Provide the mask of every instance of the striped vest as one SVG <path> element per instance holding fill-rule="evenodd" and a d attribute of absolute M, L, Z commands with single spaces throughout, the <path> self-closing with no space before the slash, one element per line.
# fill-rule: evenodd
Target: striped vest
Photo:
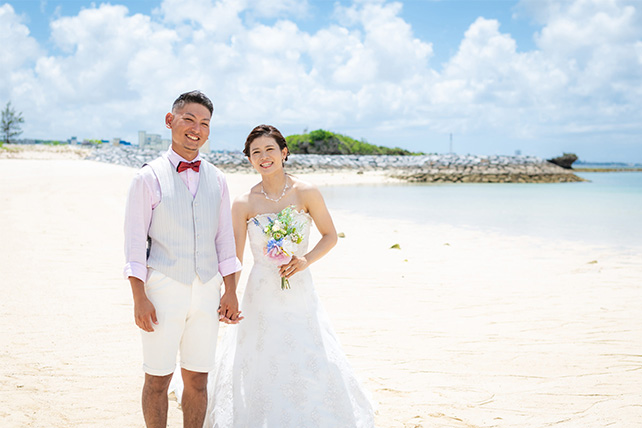
<path fill-rule="evenodd" d="M 159 182 L 161 191 L 161 201 L 152 212 L 152 218 L 148 236 L 150 244 L 147 266 L 181 283 L 191 284 L 197 275 L 204 284 L 218 274 L 218 260 L 215 242 L 216 234 L 218 229 L 221 194 L 217 178 L 216 168 L 206 160 L 201 160 L 197 194 L 193 196 L 167 157 L 163 156 L 148 163 L 153 170 Z"/>

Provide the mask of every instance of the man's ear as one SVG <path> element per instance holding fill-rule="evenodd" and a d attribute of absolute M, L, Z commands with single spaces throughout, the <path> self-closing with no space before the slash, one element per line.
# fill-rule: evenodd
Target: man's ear
<path fill-rule="evenodd" d="M 165 117 L 166 127 L 169 129 L 171 129 L 171 124 L 173 120 L 174 117 L 172 113 L 170 112 L 171 113 L 167 113 Z"/>

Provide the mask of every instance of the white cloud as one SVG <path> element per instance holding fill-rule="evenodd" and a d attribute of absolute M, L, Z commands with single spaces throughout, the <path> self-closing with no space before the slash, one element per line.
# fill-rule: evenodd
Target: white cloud
<path fill-rule="evenodd" d="M 308 15 L 310 6 L 307 0 L 248 0 L 248 8 L 254 12 L 258 17 L 277 18 L 282 18 L 287 16 L 304 17 Z"/>
<path fill-rule="evenodd" d="M 566 75 L 551 67 L 539 52 L 518 53 L 515 40 L 509 35 L 500 32 L 498 21 L 479 18 L 467 30 L 457 52 L 445 66 L 432 91 L 434 107 L 442 117 L 441 129 L 457 132 L 483 132 L 491 130 L 507 133 L 512 136 L 527 137 L 533 132 L 533 122 L 532 111 L 537 110 L 541 115 L 545 113 L 551 97 L 555 97 L 558 90 L 566 84 Z"/>
<path fill-rule="evenodd" d="M 180 35 L 189 38 L 195 30 L 201 28 L 207 35 L 217 41 L 225 41 L 230 37 L 243 31 L 243 24 L 238 15 L 247 8 L 247 0 L 223 0 L 219 1 L 207 0 L 164 0 L 161 4 L 159 13 L 166 24 L 177 26 Z"/>
<path fill-rule="evenodd" d="M 567 107 L 569 111 L 564 115 L 571 127 L 582 133 L 607 130 L 618 132 L 618 128 L 627 127 L 629 123 L 639 121 L 634 118 L 642 113 L 640 98 L 642 94 L 642 74 L 640 66 L 640 45 L 642 37 L 642 11 L 640 2 L 609 0 L 578 0 L 544 8 L 544 12 L 545 26 L 534 36 L 542 56 L 569 79 L 561 94 L 565 97 L 557 100 L 558 104 Z"/>
<path fill-rule="evenodd" d="M 10 4 L 0 5 L 0 70 L 2 70 L 2 83 L 0 83 L 0 93 L 5 94 L 11 80 L 11 73 L 21 69 L 28 65 L 38 57 L 41 53 L 40 49 L 36 41 L 30 36 L 30 32 L 22 17 L 18 16 L 13 8 Z"/>
<path fill-rule="evenodd" d="M 363 81 L 364 73 L 368 81 L 400 81 L 417 74 L 427 72 L 428 66 L 428 60 L 432 55 L 432 45 L 414 38 L 409 24 L 398 16 L 402 7 L 401 3 L 363 2 L 347 8 L 338 7 L 336 14 L 345 18 L 347 24 L 363 28 L 363 34 L 361 43 L 357 45 L 350 60 L 336 71 L 340 80 L 349 80 Z"/>
<path fill-rule="evenodd" d="M 76 16 L 60 16 L 51 21 L 51 39 L 58 51 L 44 55 L 22 20 L 9 5 L 0 6 L 0 60 L 3 76 L 0 92 L 25 112 L 25 136 L 44 138 L 68 138 L 71 134 L 90 138 L 121 136 L 135 141 L 138 129 L 162 132 L 162 118 L 177 94 L 192 89 L 203 89 L 215 102 L 214 125 L 224 134 L 226 129 L 249 129 L 262 121 L 286 128 L 323 127 L 339 131 L 352 130 L 356 138 L 365 137 L 378 144 L 400 144 L 404 142 L 376 140 L 378 135 L 408 134 L 408 129 L 421 129 L 421 133 L 484 135 L 504 138 L 546 138 L 552 135 L 589 135 L 594 129 L 602 133 L 621 128 L 630 133 L 640 132 L 639 117 L 642 105 L 642 6 L 633 1 L 601 0 L 554 1 L 526 0 L 519 6 L 541 24 L 533 51 L 521 51 L 512 35 L 501 31 L 500 21 L 478 17 L 463 35 L 458 50 L 439 72 L 431 67 L 432 43 L 416 37 L 410 24 L 402 19 L 402 3 L 379 0 L 356 1 L 348 6 L 336 5 L 333 19 L 314 32 L 305 32 L 297 23 L 299 18 L 309 19 L 310 3 L 291 0 L 164 0 L 151 16 L 132 14 L 123 6 L 106 4 L 81 10 Z"/>
<path fill-rule="evenodd" d="M 536 36 L 538 49 L 528 52 L 518 52 L 516 44 L 509 34 L 501 34 L 498 21 L 479 18 L 466 32 L 457 53 L 449 61 L 434 88 L 435 101 L 444 107 L 441 113 L 451 114 L 451 127 L 459 131 L 483 133 L 494 130 L 499 135 L 503 132 L 507 137 L 538 138 L 586 136 L 607 131 L 620 132 L 620 127 L 632 123 L 641 111 L 640 40 L 642 29 L 638 24 L 641 13 L 630 4 L 612 1 L 541 2 L 537 0 L 525 4 L 544 25 Z"/>

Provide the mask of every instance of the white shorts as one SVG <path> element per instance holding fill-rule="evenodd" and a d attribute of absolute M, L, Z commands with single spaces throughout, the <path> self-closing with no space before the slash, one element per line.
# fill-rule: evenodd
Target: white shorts
<path fill-rule="evenodd" d="M 163 376 L 173 373 L 176 367 L 177 350 L 180 350 L 180 366 L 187 370 L 197 372 L 208 372 L 213 370 L 219 325 L 218 309 L 220 302 L 220 287 L 222 280 L 220 273 L 204 285 L 197 276 L 191 286 L 176 281 L 150 268 L 145 286 L 146 295 L 155 307 L 158 324 L 153 326 L 154 332 L 141 331 L 143 348 L 143 370 L 150 375 Z"/>

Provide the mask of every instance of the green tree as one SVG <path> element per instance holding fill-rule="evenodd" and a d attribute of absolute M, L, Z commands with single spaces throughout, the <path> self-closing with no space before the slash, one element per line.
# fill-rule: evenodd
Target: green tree
<path fill-rule="evenodd" d="M 2 123 L 1 121 L 3 139 L 0 145 L 3 143 L 9 143 L 11 138 L 18 135 L 22 133 L 20 124 L 25 123 L 21 112 L 16 112 L 15 109 L 11 108 L 11 101 L 9 101 L 6 106 L 6 107 L 2 112 Z"/>
<path fill-rule="evenodd" d="M 392 148 L 370 144 L 364 139 L 359 141 L 344 135 L 327 131 L 322 129 L 318 129 L 302 135 L 298 134 L 286 137 L 286 141 L 291 152 L 295 154 L 347 154 L 370 155 L 415 155 L 421 153 L 414 153 L 398 147 Z"/>

